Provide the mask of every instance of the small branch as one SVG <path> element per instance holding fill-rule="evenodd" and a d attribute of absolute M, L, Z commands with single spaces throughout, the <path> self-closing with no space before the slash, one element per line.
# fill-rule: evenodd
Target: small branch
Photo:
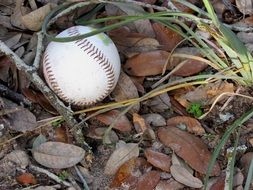
<path fill-rule="evenodd" d="M 84 190 L 89 190 L 88 184 L 87 183 L 85 179 L 76 165 L 74 167 L 77 174 L 81 180 L 83 184 Z"/>
<path fill-rule="evenodd" d="M 1 84 L 0 85 L 0 94 L 1 96 L 9 99 L 19 104 L 22 103 L 25 105 L 30 106 L 31 106 L 32 103 L 25 97 L 21 94 L 15 92 L 11 90 L 7 87 Z"/>
<path fill-rule="evenodd" d="M 52 173 L 45 169 L 32 165 L 30 165 L 29 168 L 40 173 L 46 174 L 47 176 L 58 183 L 62 184 L 68 187 L 72 187 L 72 185 L 68 182 L 61 179 L 56 175 Z"/>
<path fill-rule="evenodd" d="M 42 44 L 44 36 L 42 32 L 38 32 L 37 35 L 37 45 L 36 54 L 33 64 L 34 67 L 37 71 L 39 68 L 41 55 L 44 48 L 43 49 L 43 44 Z"/>

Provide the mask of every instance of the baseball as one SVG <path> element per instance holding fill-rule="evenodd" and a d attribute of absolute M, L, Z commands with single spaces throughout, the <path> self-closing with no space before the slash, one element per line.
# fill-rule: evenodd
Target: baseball
<path fill-rule="evenodd" d="M 90 37 L 75 41 L 62 43 L 60 42 L 50 42 L 45 51 L 43 58 L 43 71 L 45 79 L 50 88 L 64 101 L 77 106 L 86 106 L 91 105 L 102 100 L 109 95 L 116 85 L 119 77 L 121 64 L 118 52 L 112 40 L 104 33 L 101 33 Z M 57 37 L 69 37 L 84 34 L 95 30 L 94 28 L 86 26 L 73 26 L 61 32 Z"/>

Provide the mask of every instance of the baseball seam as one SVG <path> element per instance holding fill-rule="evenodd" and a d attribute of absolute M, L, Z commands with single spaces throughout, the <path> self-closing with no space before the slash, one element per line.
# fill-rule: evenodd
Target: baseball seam
<path fill-rule="evenodd" d="M 94 45 L 86 38 L 85 39 L 81 39 L 74 42 L 82 51 L 94 59 L 100 66 L 104 71 L 106 75 L 107 79 L 107 86 L 103 94 L 94 100 L 89 102 L 83 101 L 75 101 L 69 98 L 64 94 L 59 85 L 53 73 L 52 67 L 49 58 L 49 54 L 46 50 L 44 54 L 43 64 L 47 73 L 48 79 L 48 81 L 55 92 L 62 100 L 81 106 L 87 106 L 95 103 L 104 99 L 110 92 L 115 83 L 115 77 L 113 67 L 110 63 L 107 57 Z M 67 33 L 71 36 L 81 35 L 78 30 L 77 27 L 72 27 L 68 29 L 67 28 Z"/>

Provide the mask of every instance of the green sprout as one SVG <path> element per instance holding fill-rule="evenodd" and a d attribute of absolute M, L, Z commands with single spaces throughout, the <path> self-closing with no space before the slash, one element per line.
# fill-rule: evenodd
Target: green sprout
<path fill-rule="evenodd" d="M 63 170 L 59 175 L 58 177 L 63 181 L 69 176 L 69 173 L 65 170 Z"/>
<path fill-rule="evenodd" d="M 191 103 L 190 105 L 186 110 L 187 112 L 194 115 L 194 117 L 198 118 L 199 117 L 202 115 L 203 115 L 202 106 L 200 103 Z"/>

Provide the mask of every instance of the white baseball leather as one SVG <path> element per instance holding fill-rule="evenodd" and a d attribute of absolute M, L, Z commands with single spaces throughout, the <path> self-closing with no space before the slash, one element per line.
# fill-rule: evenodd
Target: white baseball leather
<path fill-rule="evenodd" d="M 103 33 L 83 39 L 71 42 L 50 42 L 45 52 L 43 59 L 43 70 L 45 79 L 52 90 L 64 101 L 74 105 L 81 106 L 90 105 L 102 100 L 109 95 L 116 85 L 119 77 L 121 64 L 118 52 L 114 44 L 110 38 Z M 74 26 L 61 32 L 57 37 L 67 37 L 74 36 L 90 32 L 95 28 L 84 26 Z"/>

